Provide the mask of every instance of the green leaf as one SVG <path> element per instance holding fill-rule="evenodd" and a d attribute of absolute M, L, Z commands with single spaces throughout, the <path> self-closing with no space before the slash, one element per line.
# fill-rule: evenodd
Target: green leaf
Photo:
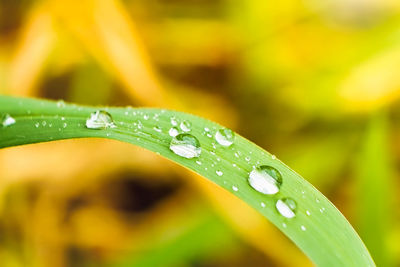
<path fill-rule="evenodd" d="M 0 129 L 0 148 L 40 142 L 72 138 L 94 137 L 114 139 L 137 145 L 157 153 L 203 176 L 236 195 L 266 217 L 287 236 L 319 266 L 376 266 L 362 241 L 348 222 L 329 200 L 300 176 L 272 155 L 243 137 L 236 135 L 233 145 L 226 147 L 217 143 L 214 136 L 217 131 L 223 127 L 211 121 L 185 113 L 160 109 L 128 108 L 108 108 L 86 107 L 55 102 L 2 96 L 0 100 L 0 114 L 4 119 L 8 113 L 16 122 Z M 172 125 L 171 117 L 179 123 L 187 120 L 191 124 L 190 133 L 200 141 L 202 151 L 199 157 L 190 159 L 179 156 L 168 149 L 172 138 L 168 132 Z M 248 182 L 249 173 L 258 165 L 268 165 L 278 170 L 282 177 L 282 184 L 278 193 L 274 195 L 265 195 L 253 189 Z M 102 109 L 112 115 L 116 127 L 110 127 L 103 129 L 87 129 L 85 124 L 91 113 Z M 296 216 L 290 219 L 283 217 L 275 207 L 277 201 L 282 198 L 291 198 L 297 202 Z"/>

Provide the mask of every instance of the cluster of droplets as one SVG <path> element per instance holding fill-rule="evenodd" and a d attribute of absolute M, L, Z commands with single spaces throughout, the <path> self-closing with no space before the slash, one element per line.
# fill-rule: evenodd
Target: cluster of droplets
<path fill-rule="evenodd" d="M 190 133 L 192 130 L 192 125 L 190 121 L 186 120 L 181 121 L 175 117 L 170 117 L 171 126 L 168 131 L 169 136 L 172 137 L 169 144 L 169 148 L 174 154 L 187 159 L 199 158 L 202 152 L 200 141 L 195 136 Z M 274 195 L 278 194 L 282 185 L 283 181 L 281 173 L 272 166 L 262 165 L 257 161 L 247 178 L 249 185 L 258 192 L 264 195 Z M 111 115 L 105 111 L 99 110 L 92 113 L 86 122 L 86 127 L 92 129 L 103 129 L 116 127 Z M 275 208 L 280 215 L 288 219 L 296 217 L 297 205 L 296 201 L 288 197 L 277 198 L 275 204 Z M 216 143 L 212 143 L 212 147 L 216 150 L 217 144 L 225 148 L 229 148 L 235 143 L 235 133 L 231 130 L 226 128 L 222 128 L 215 131 L 214 136 Z M 209 128 L 205 127 L 203 134 L 210 138 L 213 136 Z M 242 158 L 242 152 L 232 149 L 235 157 Z M 251 152 L 243 158 L 246 162 L 250 163 L 251 159 Z M 142 129 L 143 125 L 139 120 L 134 124 L 138 129 Z M 215 170 L 216 175 L 220 177 L 224 174 L 222 170 Z M 158 132 L 163 132 L 159 126 L 154 126 L 153 129 Z M 232 185 L 232 190 L 236 192 L 240 189 L 236 185 Z M 216 157 L 217 161 L 222 160 L 215 154 L 214 150 L 209 152 Z M 143 120 L 149 120 L 150 116 L 147 114 L 143 115 Z M 195 161 L 197 165 L 202 165 L 202 161 L 198 159 Z M 261 207 L 266 208 L 265 202 L 261 202 Z M 217 162 L 213 162 L 210 167 L 215 167 Z M 301 230 L 305 231 L 306 227 L 302 225 Z M 270 159 L 275 160 L 276 158 L 273 154 Z M 307 210 L 306 213 L 309 217 L 311 212 Z M 13 123 L 10 116 L 8 123 Z M 238 167 L 235 163 L 231 166 Z M 155 120 L 159 118 L 154 116 Z M 5 121 L 3 118 L 3 127 Z M 286 227 L 285 222 L 283 227 Z"/>

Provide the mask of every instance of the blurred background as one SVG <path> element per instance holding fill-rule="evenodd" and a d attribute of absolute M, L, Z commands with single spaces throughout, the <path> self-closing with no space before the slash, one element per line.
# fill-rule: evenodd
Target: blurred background
<path fill-rule="evenodd" d="M 148 106 L 169 108 L 197 114 L 228 126 L 277 156 L 322 191 L 345 215 L 362 237 L 378 266 L 400 266 L 400 124 L 400 0 L 288 0 L 276 1 L 254 0 L 0 0 L 0 94 L 57 99 L 83 104 Z M 283 235 L 265 219 L 235 197 L 194 174 L 154 154 L 130 145 L 108 140 L 87 139 L 52 142 L 0 150 L 0 263 L 2 267 L 93 266 L 176 266 L 180 267 L 247 266 L 312 266 L 311 262 Z"/>

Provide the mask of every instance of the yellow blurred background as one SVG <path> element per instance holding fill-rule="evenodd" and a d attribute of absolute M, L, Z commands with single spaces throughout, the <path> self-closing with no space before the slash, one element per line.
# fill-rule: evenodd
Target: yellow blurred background
<path fill-rule="evenodd" d="M 0 0 L 0 94 L 57 99 L 83 104 L 164 107 L 193 113 L 226 125 L 276 155 L 317 187 L 342 211 L 363 238 L 378 266 L 400 266 L 399 166 L 400 160 L 400 0 L 284 0 L 280 1 L 186 0 Z M 176 266 L 180 267 L 249 266 L 312 266 L 311 262 L 283 235 L 266 220 L 235 197 L 192 173 L 154 154 L 130 145 L 108 140 L 87 139 L 52 142 L 0 150 L 0 267 L 41 266 Z"/>

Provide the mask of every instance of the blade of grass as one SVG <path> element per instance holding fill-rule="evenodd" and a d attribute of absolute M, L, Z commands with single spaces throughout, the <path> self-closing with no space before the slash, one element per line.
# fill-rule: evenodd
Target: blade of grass
<path fill-rule="evenodd" d="M 388 144 L 388 120 L 386 112 L 380 111 L 373 115 L 370 120 L 366 133 L 361 155 L 359 162 L 359 199 L 358 212 L 360 216 L 359 221 L 360 233 L 374 258 L 378 266 L 393 266 L 387 253 L 389 251 L 387 241 L 390 213 L 389 207 L 391 203 L 390 194 L 391 183 L 389 151 Z"/>
<path fill-rule="evenodd" d="M 286 165 L 264 150 L 246 139 L 237 135 L 233 145 L 229 148 L 218 145 L 213 136 L 222 126 L 202 118 L 180 112 L 158 109 L 110 108 L 84 107 L 57 102 L 1 96 L 0 101 L 0 114 L 4 117 L 7 113 L 15 119 L 15 123 L 0 129 L 0 148 L 40 142 L 72 138 L 94 137 L 114 139 L 134 144 L 155 152 L 205 177 L 239 197 L 266 217 L 285 234 L 319 266 L 376 266 L 362 241 L 348 222 L 332 203 L 310 184 Z M 189 120 L 192 125 L 190 133 L 199 139 L 202 150 L 200 157 L 196 159 L 186 159 L 175 154 L 168 148 L 172 138 L 168 133 L 172 117 L 179 121 Z M 277 195 L 263 195 L 249 186 L 247 179 L 251 170 L 257 165 L 270 165 L 282 173 L 283 183 Z M 102 130 L 87 129 L 84 124 L 91 113 L 99 109 L 108 111 L 113 117 L 116 127 Z M 280 215 L 275 206 L 277 199 L 289 197 L 297 202 L 296 217 L 288 219 Z"/>

